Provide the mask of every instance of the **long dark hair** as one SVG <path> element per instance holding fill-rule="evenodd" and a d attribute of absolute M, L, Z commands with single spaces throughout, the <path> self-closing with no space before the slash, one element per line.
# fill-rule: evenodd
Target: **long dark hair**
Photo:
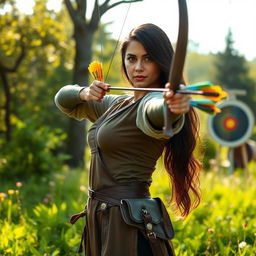
<path fill-rule="evenodd" d="M 199 123 L 198 116 L 192 107 L 189 112 L 185 114 L 185 122 L 183 127 L 180 132 L 171 138 L 169 140 L 164 149 L 164 164 L 172 183 L 172 200 L 176 205 L 182 216 L 187 216 L 192 208 L 197 207 L 200 201 L 199 180 L 199 174 L 201 167 L 201 163 L 195 158 L 193 154 L 199 135 Z M 160 78 L 161 87 L 165 87 L 165 85 L 168 81 L 170 66 L 174 52 L 170 41 L 165 32 L 157 26 L 153 24 L 144 24 L 131 31 L 128 37 L 121 45 L 122 67 L 127 79 L 129 80 L 124 61 L 125 59 L 126 50 L 130 42 L 134 40 L 139 42 L 142 44 L 152 60 L 158 65 L 161 71 Z M 183 78 L 181 83 L 184 83 Z M 189 195 L 191 191 L 193 194 Z"/>

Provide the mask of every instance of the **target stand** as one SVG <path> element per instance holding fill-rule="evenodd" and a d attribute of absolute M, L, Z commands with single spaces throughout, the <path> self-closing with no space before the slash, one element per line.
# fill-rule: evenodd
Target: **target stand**
<path fill-rule="evenodd" d="M 213 116 L 209 116 L 208 123 L 208 128 L 209 132 L 213 139 L 219 143 L 220 145 L 225 146 L 230 148 L 229 156 L 231 164 L 231 172 L 233 172 L 234 166 L 234 148 L 243 145 L 248 140 L 251 135 L 253 129 L 254 123 L 254 117 L 252 112 L 248 106 L 239 100 L 233 99 L 224 101 L 216 105 L 217 107 L 221 109 L 221 112 Z M 248 161 L 247 156 L 243 152 L 243 159 L 247 167 Z"/>

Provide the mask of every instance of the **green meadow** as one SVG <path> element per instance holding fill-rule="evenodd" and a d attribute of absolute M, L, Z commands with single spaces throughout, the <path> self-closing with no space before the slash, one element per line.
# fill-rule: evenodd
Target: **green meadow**
<path fill-rule="evenodd" d="M 76 255 L 76 251 L 79 246 L 84 220 L 80 219 L 75 225 L 69 224 L 69 218 L 72 214 L 82 211 L 87 199 L 87 171 L 78 169 L 72 170 L 64 166 L 63 169 L 56 174 L 41 178 L 35 177 L 22 181 L 18 180 L 11 182 L 1 180 L 0 203 L 0 255 L 5 256 L 9 255 L 62 256 Z M 175 230 L 174 247 L 178 256 L 209 255 L 232 256 L 230 255 L 249 256 L 256 255 L 256 203 L 255 199 L 256 191 L 256 167 L 254 162 L 249 165 L 250 173 L 249 178 L 242 170 L 238 170 L 231 175 L 223 171 L 218 172 L 214 171 L 203 172 L 201 176 L 202 200 L 200 206 L 191 212 L 185 220 L 173 214 L 173 210 L 169 203 L 169 182 L 166 174 L 160 169 L 155 172 L 153 184 L 151 188 L 152 196 L 160 196 L 168 206 Z"/>

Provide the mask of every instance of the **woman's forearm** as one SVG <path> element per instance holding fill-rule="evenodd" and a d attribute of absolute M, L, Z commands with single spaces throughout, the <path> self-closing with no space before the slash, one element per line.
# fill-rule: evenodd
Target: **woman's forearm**
<path fill-rule="evenodd" d="M 154 128 L 157 129 L 161 130 L 163 128 L 164 124 L 164 110 L 165 104 L 163 101 L 157 100 L 158 101 L 153 101 L 147 106 L 146 113 L 149 121 Z M 172 122 L 175 123 L 181 116 L 180 114 L 172 114 Z"/>
<path fill-rule="evenodd" d="M 67 109 L 73 108 L 78 104 L 79 104 L 83 101 L 80 96 L 81 89 L 82 91 L 84 87 L 81 87 L 77 85 L 66 85 L 59 90 L 55 96 L 55 102 L 58 107 L 61 107 Z"/>

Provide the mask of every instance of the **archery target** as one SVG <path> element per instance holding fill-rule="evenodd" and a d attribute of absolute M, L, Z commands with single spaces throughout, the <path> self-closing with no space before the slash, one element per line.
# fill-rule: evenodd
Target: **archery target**
<path fill-rule="evenodd" d="M 249 107 L 241 101 L 235 100 L 228 100 L 220 103 L 215 106 L 221 109 L 221 113 L 214 115 L 209 117 L 208 122 L 208 129 L 213 139 L 223 146 L 236 147 L 244 143 L 251 135 L 254 124 L 254 119 L 253 114 Z"/>

